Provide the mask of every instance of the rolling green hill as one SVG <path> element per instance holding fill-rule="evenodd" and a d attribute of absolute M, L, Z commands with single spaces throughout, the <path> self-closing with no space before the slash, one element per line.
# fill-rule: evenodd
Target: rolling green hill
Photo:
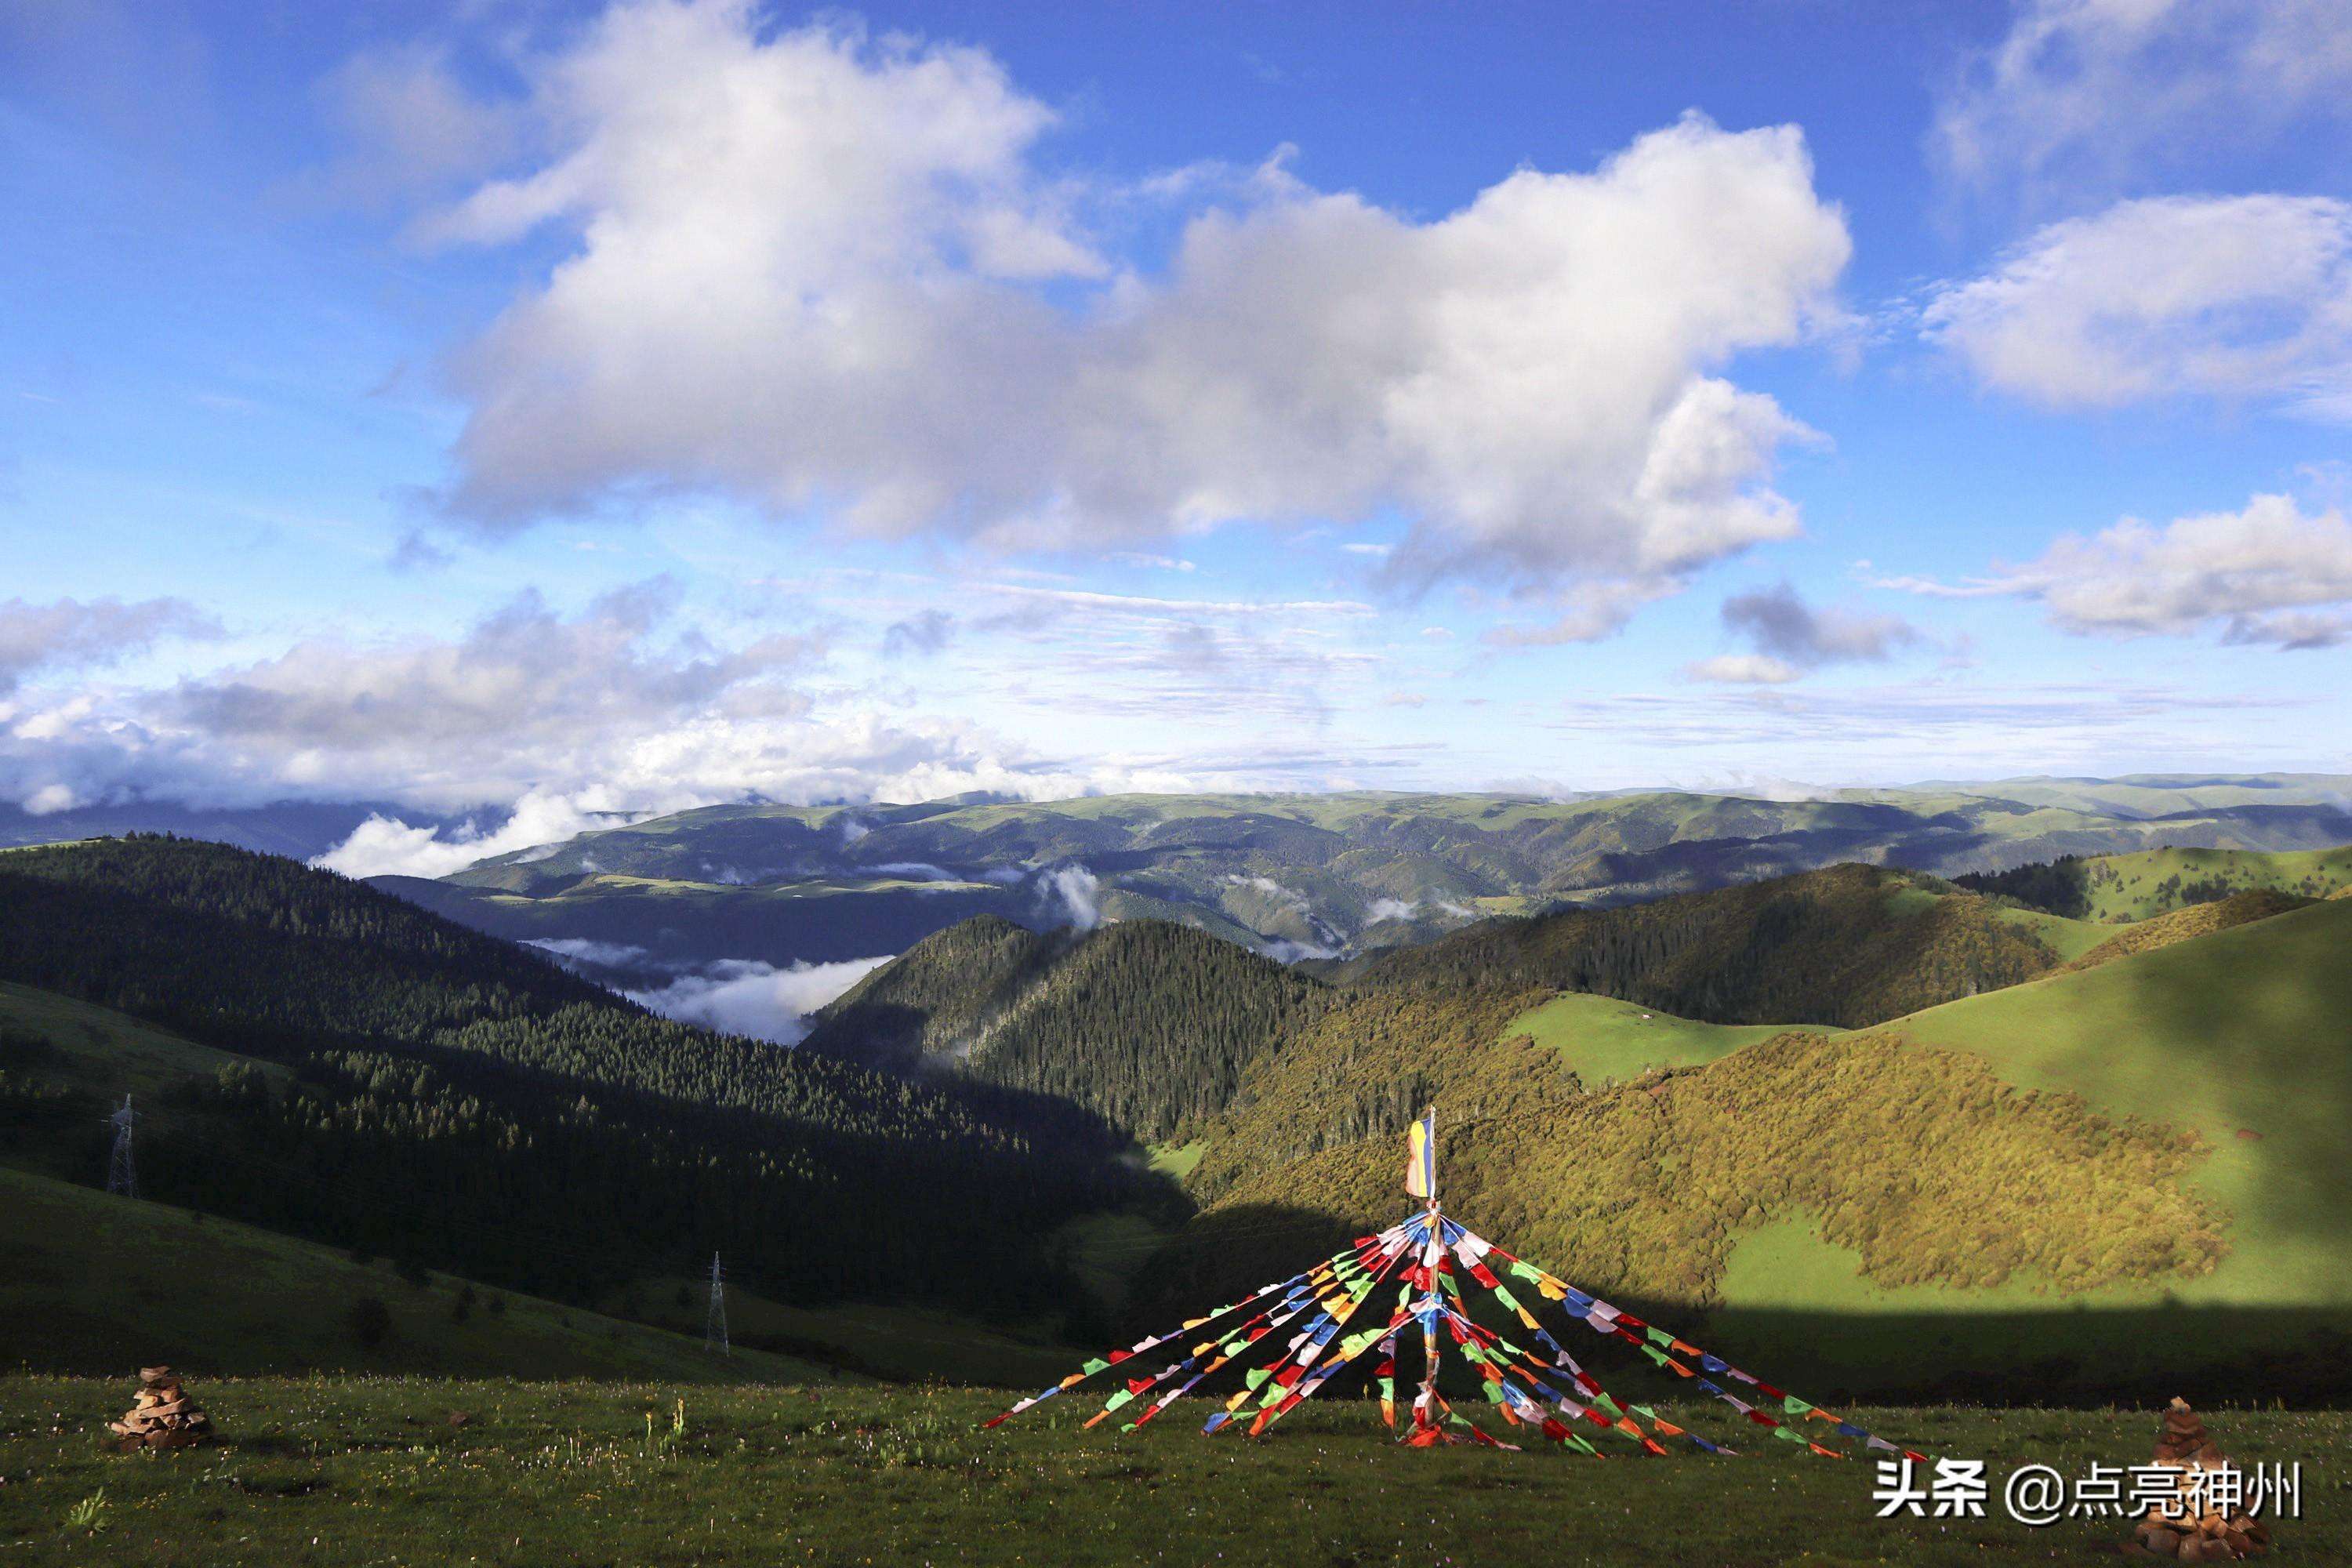
<path fill-rule="evenodd" d="M 2053 968 L 2063 956 L 2045 939 L 2055 934 L 2074 952 L 2108 930 L 2014 909 L 1908 872 L 1851 865 L 1635 906 L 1490 921 L 1420 947 L 1392 949 L 1339 970 L 1347 994 L 1205 933 L 1159 920 L 1118 922 L 1085 934 L 1043 933 L 986 917 L 941 932 L 867 975 L 826 1010 L 803 1047 L 907 1073 L 950 1065 L 985 1081 L 1068 1099 L 1143 1142 L 1184 1142 L 1236 1098 L 1252 1067 L 1335 1006 L 1367 1018 L 1381 1009 L 1361 994 L 1406 991 L 1444 997 L 1582 992 L 1623 998 L 1683 1024 L 1683 1042 L 1664 1059 L 1688 1060 L 1712 1025 L 1798 1022 L 1855 1027 L 1951 997 L 2014 983 Z M 1604 1049 L 1593 1063 L 1613 1077 L 1624 1063 Z"/>
<path fill-rule="evenodd" d="M 128 1014 L 186 1042 L 277 1065 L 230 1062 L 158 1100 L 141 1155 L 158 1195 L 296 1235 L 441 1268 L 513 1289 L 583 1300 L 634 1278 L 691 1270 L 719 1249 L 747 1282 L 799 1303 L 864 1294 L 947 1301 L 1021 1316 L 1055 1299 L 1064 1277 L 1041 1239 L 1076 1216 L 1148 1197 L 1166 1184 L 1111 1158 L 1125 1142 L 1073 1106 L 976 1085 L 926 1087 L 818 1055 L 787 1051 L 658 1019 L 538 959 L 335 876 L 219 846 L 145 838 L 14 852 L 0 859 L 0 978 Z M 131 1083 L 95 1080 L 68 1004 L 53 1002 L 10 1034 L 1 1110 L 17 1163 L 63 1170 L 87 1148 L 107 1098 Z"/>
<path fill-rule="evenodd" d="M 1696 1022 L 1608 997 L 1581 993 L 1562 993 L 1515 1018 L 1506 1027 L 1507 1037 L 1525 1036 L 1559 1052 L 1562 1062 L 1588 1087 L 1598 1089 L 1633 1079 L 1656 1068 L 1698 1065 L 1795 1029 L 1806 1032 L 1825 1032 L 1821 1026 L 1731 1025 Z"/>
<path fill-rule="evenodd" d="M 283 1066 L 196 1044 L 119 1012 L 28 987 L 0 983 L 0 1122 L 12 1135 L 0 1148 L 0 1175 L 26 1180 L 23 1220 L 0 1249 L 17 1289 L 0 1288 L 0 1314 L 52 1330 L 22 1341 L 21 1359 L 45 1370 L 110 1369 L 155 1360 L 156 1335 L 193 1348 L 170 1352 L 215 1372 L 245 1374 L 308 1368 L 428 1371 L 443 1375 L 779 1377 L 836 1370 L 897 1380 L 1027 1382 L 1056 1373 L 1069 1353 L 1055 1340 L 1055 1316 L 1010 1325 L 918 1304 L 919 1291 L 901 1302 L 795 1305 L 759 1294 L 731 1267 L 728 1312 L 735 1345 L 762 1353 L 717 1368 L 701 1356 L 703 1277 L 631 1279 L 595 1294 L 603 1317 L 478 1284 L 466 1320 L 448 1317 L 467 1281 L 439 1275 L 428 1289 L 388 1262 L 362 1264 L 315 1244 L 160 1203 L 126 1203 L 87 1189 L 104 1181 L 110 1136 L 98 1113 L 133 1093 L 144 1191 L 187 1192 L 190 1160 L 250 1163 L 249 1152 L 223 1141 L 206 1093 L 226 1068 L 286 1087 L 296 1076 Z M 336 1312 L 371 1293 L 387 1302 L 394 1336 L 374 1350 L 358 1345 Z M 139 1301 L 167 1289 L 184 1303 L 168 1313 L 87 1309 L 110 1281 L 134 1280 Z M 513 1334 L 493 1335 L 492 1297 L 504 1297 Z M 1067 1225 L 1140 1223 L 1122 1215 L 1090 1214 Z M 300 1321 L 289 1323 L 278 1296 L 300 1303 Z M 639 1325 L 689 1335 L 690 1347 Z M 273 1339 L 254 1330 L 273 1323 L 288 1331 Z"/>
<path fill-rule="evenodd" d="M 2218 901 L 2238 892 L 2267 890 L 2321 900 L 2352 886 L 2352 846 L 2333 848 L 2265 853 L 2244 849 L 2168 847 L 2126 854 L 2067 858 L 1960 879 L 1965 886 L 2056 914 L 2107 924 L 2144 921 L 2193 905 Z"/>
<path fill-rule="evenodd" d="M 2065 967 L 2071 970 L 2089 969 L 2125 957 L 2291 911 L 2315 900 L 2270 889 L 2252 889 L 2213 901 L 2198 903 L 2119 927 L 2090 926 L 2091 930 L 2111 933 L 2102 942 L 2074 957 Z"/>
<path fill-rule="evenodd" d="M 362 1263 L 326 1247 L 193 1211 L 129 1199 L 0 1166 L 0 1320 L 10 1326 L 0 1357 L 11 1370 L 121 1375 L 142 1364 L 174 1363 L 203 1378 L 325 1371 L 468 1376 L 656 1379 L 684 1382 L 805 1382 L 831 1375 L 816 1363 L 748 1349 L 728 1359 L 707 1354 L 695 1338 L 441 1275 L 400 1277 L 389 1263 Z M 381 1337 L 354 1329 L 353 1308 L 367 1300 L 386 1310 Z"/>
<path fill-rule="evenodd" d="M 462 922 L 510 939 L 599 942 L 632 985 L 656 969 L 735 959 L 784 964 L 892 954 L 955 922 L 986 913 L 1040 928 L 1102 918 L 1181 921 L 1286 959 L 1341 959 L 1426 940 L 1489 916 L 1533 913 L 1560 904 L 1599 907 L 1761 879 L 1843 862 L 1896 865 L 1943 877 L 2159 845 L 2302 850 L 2352 842 L 2347 780 L 2252 775 L 2236 779 L 2047 780 L 1844 792 L 1790 801 L 1650 790 L 1562 800 L 1514 795 L 1122 795 L 1035 803 L 961 799 L 905 805 L 725 805 L 684 812 L 486 860 L 437 883 L 388 877 L 380 884 Z M 1072 906 L 1066 877 L 1076 877 L 1089 910 Z"/>
<path fill-rule="evenodd" d="M 1425 1100 L 1439 1109 L 1447 1204 L 1468 1222 L 1585 1284 L 1838 1385 L 2013 1398 L 2136 1396 L 2167 1377 L 2304 1396 L 2352 1394 L 2343 1338 L 2352 1328 L 2352 1164 L 2341 1159 L 2342 1128 L 2352 1109 L 2352 900 L 2336 900 L 1920 1011 L 1846 1034 L 1736 1038 L 1671 1021 L 1667 1035 L 1708 1058 L 1591 1092 L 1575 1064 L 1588 1048 L 1602 1079 L 1647 1059 L 1625 1050 L 1626 1019 L 1606 1001 L 1426 986 L 1360 992 L 1254 1068 L 1190 1183 L 1211 1205 L 1148 1271 L 1138 1294 L 1155 1303 L 1252 1273 L 1277 1253 L 1391 1219 L 1402 1208 L 1400 1123 Z"/>
<path fill-rule="evenodd" d="M 2183 1300 L 2278 1303 L 2351 1300 L 2352 1163 L 2342 1157 L 2352 1092 L 2352 900 L 2329 900 L 1995 994 L 1971 998 L 1893 1022 L 1886 1032 L 1914 1045 L 1979 1058 L 2022 1091 L 2079 1095 L 2096 1112 L 2192 1131 L 2207 1152 L 2194 1170 L 2194 1187 L 2230 1217 L 2227 1256 L 2210 1275 L 2165 1282 Z"/>

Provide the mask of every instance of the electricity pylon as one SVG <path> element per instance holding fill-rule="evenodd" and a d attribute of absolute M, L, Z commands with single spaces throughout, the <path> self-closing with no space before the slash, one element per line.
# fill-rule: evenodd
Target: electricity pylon
<path fill-rule="evenodd" d="M 106 1122 L 116 1131 L 111 1149 L 107 1189 L 109 1193 L 137 1198 L 137 1187 L 132 1131 L 139 1114 L 131 1109 L 131 1097 L 127 1093 L 123 1101 Z"/>
<path fill-rule="evenodd" d="M 706 1322 L 706 1351 L 731 1356 L 725 1308 L 722 1270 L 719 1255 L 714 1253 L 710 1272 Z"/>

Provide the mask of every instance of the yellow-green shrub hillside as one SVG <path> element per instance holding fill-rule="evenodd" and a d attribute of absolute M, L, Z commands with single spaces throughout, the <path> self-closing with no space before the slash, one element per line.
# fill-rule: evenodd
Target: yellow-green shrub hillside
<path fill-rule="evenodd" d="M 2352 1163 L 2342 1157 L 2352 1088 L 2352 900 L 2329 900 L 1836 1036 L 1786 1034 L 1591 1094 L 1568 1068 L 1574 1050 L 1520 1032 L 1527 994 L 1403 993 L 1337 1008 L 1252 1077 L 1244 1100 L 1217 1128 L 1193 1184 L 1211 1206 L 1149 1281 L 1176 1293 L 1300 1255 L 1303 1242 L 1393 1219 L 1406 1209 L 1394 1107 L 1436 1104 L 1448 1211 L 1580 1282 L 1878 1387 L 2025 1398 L 2063 1386 L 2074 1396 L 2137 1397 L 2168 1377 L 2222 1397 L 2352 1392 Z"/>

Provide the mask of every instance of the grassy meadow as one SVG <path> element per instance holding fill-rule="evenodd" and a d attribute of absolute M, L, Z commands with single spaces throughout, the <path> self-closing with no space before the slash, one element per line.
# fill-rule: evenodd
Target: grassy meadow
<path fill-rule="evenodd" d="M 2229 1218 L 2230 1253 L 2210 1274 L 2173 1283 L 2178 1299 L 2193 1303 L 2352 1303 L 2346 1267 L 2346 1215 L 2352 1213 L 2352 1162 L 2346 1161 L 2343 1109 L 2352 1098 L 2352 900 L 2335 900 L 2105 964 L 1949 1004 L 1887 1025 L 1885 1030 L 1917 1046 L 1977 1057 L 2021 1090 L 2077 1094 L 2096 1112 L 2193 1129 L 2204 1144 L 2189 1181 Z"/>
<path fill-rule="evenodd" d="M 1830 1033 L 1825 1026 L 1766 1025 L 1727 1026 L 1694 1021 L 1612 998 L 1587 993 L 1563 993 L 1514 1019 L 1505 1029 L 1507 1036 L 1526 1035 L 1559 1052 L 1565 1063 L 1591 1089 L 1627 1081 L 1653 1068 L 1696 1066 L 1788 1032 Z"/>
<path fill-rule="evenodd" d="M 1042 1408 L 989 1433 L 974 1429 L 1005 1397 L 982 1391 L 448 1382 L 423 1379 L 205 1381 L 184 1367 L 223 1440 L 211 1447 L 125 1457 L 102 1449 L 103 1424 L 130 1402 L 131 1379 L 0 1378 L 0 1563 L 414 1564 L 1427 1563 L 1447 1562 L 1982 1564 L 2103 1558 L 2129 1535 L 2126 1521 L 2074 1518 L 2038 1531 L 2007 1519 L 1996 1493 L 1986 1520 L 1874 1519 L 1873 1465 L 1829 1460 L 1768 1441 L 1727 1458 L 1690 1451 L 1597 1461 L 1548 1447 L 1526 1452 L 1401 1449 L 1360 1400 L 1305 1406 L 1263 1439 L 1202 1436 L 1191 1401 L 1139 1433 L 1078 1429 L 1086 1407 Z M 2028 1461 L 2078 1478 L 2091 1463 L 2144 1463 L 2156 1433 L 2151 1413 L 1940 1409 L 1858 1410 L 1855 1418 L 1936 1456 L 1984 1459 L 1996 1480 Z M 2209 1411 L 2214 1436 L 2241 1463 L 2303 1461 L 2303 1520 L 2281 1524 L 2280 1563 L 2352 1561 L 2352 1524 L 2341 1486 L 2352 1451 L 2352 1414 Z"/>
<path fill-rule="evenodd" d="M 334 1372 L 478 1375 L 530 1371 L 540 1376 L 802 1381 L 825 1373 L 817 1362 L 745 1350 L 728 1365 L 702 1353 L 698 1302 L 692 1337 L 431 1272 L 402 1270 L 269 1231 L 155 1203 L 131 1201 L 38 1175 L 0 1167 L 0 1366 L 87 1370 L 105 1367 L 130 1354 L 194 1369 L 208 1364 L 259 1373 Z M 362 1300 L 382 1304 L 381 1331 L 354 1331 L 353 1312 Z"/>
<path fill-rule="evenodd" d="M 2201 888 L 2203 897 L 2264 888 L 2321 899 L 2352 884 L 2352 846 L 2327 849 L 2267 852 L 2241 849 L 2168 847 L 2101 857 L 2094 862 L 2084 889 L 2088 920 L 2112 924 L 2147 919 L 2182 906 L 2185 889 Z"/>

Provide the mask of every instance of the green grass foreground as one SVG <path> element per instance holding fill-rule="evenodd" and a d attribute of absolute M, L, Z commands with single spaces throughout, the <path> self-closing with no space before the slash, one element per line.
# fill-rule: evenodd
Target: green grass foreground
<path fill-rule="evenodd" d="M 991 1433 L 973 1426 L 1004 1402 L 989 1392 L 368 1379 L 190 1380 L 224 1440 L 207 1448 L 122 1457 L 101 1449 L 104 1423 L 130 1403 L 132 1380 L 0 1377 L 0 1563 L 506 1564 L 1675 1563 L 1693 1564 L 1970 1563 L 2103 1558 L 2129 1531 L 2112 1518 L 2028 1530 L 2002 1515 L 1958 1521 L 1874 1519 L 1872 1465 L 1829 1461 L 1764 1440 L 1738 1458 L 1584 1458 L 1559 1451 L 1406 1450 L 1392 1444 L 1367 1402 L 1304 1407 L 1263 1440 L 1196 1432 L 1208 1405 L 1181 1405 L 1139 1434 L 1077 1427 L 1093 1405 L 1036 1411 Z M 1903 1409 L 1854 1412 L 1866 1425 L 1942 1456 L 1985 1458 L 1995 1479 L 2031 1460 L 2077 1477 L 2093 1462 L 2144 1463 L 2157 1426 L 2150 1413 Z M 2351 1413 L 2208 1412 L 2213 1436 L 2239 1462 L 2304 1461 L 2304 1519 L 2282 1524 L 2276 1562 L 2352 1562 Z"/>

